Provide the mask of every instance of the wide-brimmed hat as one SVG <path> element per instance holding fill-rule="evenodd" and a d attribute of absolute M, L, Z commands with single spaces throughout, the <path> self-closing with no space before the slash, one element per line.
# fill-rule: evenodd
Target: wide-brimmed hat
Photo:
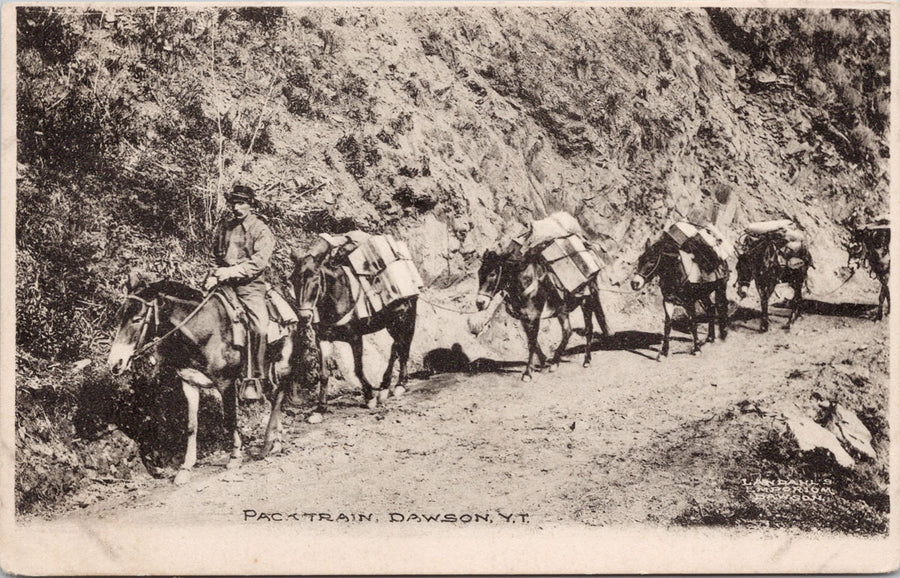
<path fill-rule="evenodd" d="M 248 185 L 241 183 L 239 183 L 234 185 L 231 191 L 226 193 L 225 197 L 228 202 L 237 201 L 245 202 L 251 204 L 255 201 L 255 192 L 253 188 Z"/>

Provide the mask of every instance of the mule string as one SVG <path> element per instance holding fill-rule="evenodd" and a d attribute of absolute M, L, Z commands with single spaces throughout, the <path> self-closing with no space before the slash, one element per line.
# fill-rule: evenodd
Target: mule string
<path fill-rule="evenodd" d="M 444 310 L 450 312 L 461 314 L 472 315 L 470 314 L 481 313 L 477 310 L 467 310 L 457 309 L 438 304 L 431 301 L 425 298 L 420 293 L 419 300 L 435 308 Z"/>
<path fill-rule="evenodd" d="M 190 313 L 179 323 L 172 329 L 162 336 L 157 338 L 139 349 L 134 355 L 133 357 L 137 357 L 144 354 L 146 351 L 155 346 L 184 326 L 209 300 L 216 292 L 211 290 L 204 298 L 191 313 Z"/>
<path fill-rule="evenodd" d="M 851 273 L 849 277 L 833 289 L 824 293 L 818 293 L 810 291 L 809 290 L 808 295 L 820 297 L 829 295 L 835 292 L 840 289 L 850 281 L 853 277 L 858 269 L 854 268 Z"/>

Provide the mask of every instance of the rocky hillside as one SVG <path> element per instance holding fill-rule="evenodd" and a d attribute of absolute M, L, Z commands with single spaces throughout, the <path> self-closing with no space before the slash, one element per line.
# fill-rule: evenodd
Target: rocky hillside
<path fill-rule="evenodd" d="M 35 420 L 20 436 L 36 435 L 52 446 L 56 427 L 69 427 L 74 400 L 88 384 L 110 383 L 98 362 L 74 377 L 69 364 L 78 359 L 103 360 L 124 274 L 134 266 L 198 285 L 209 266 L 210 234 L 223 204 L 222 194 L 237 177 L 256 183 L 266 216 L 279 238 L 273 282 L 285 280 L 291 248 L 306 249 L 318 232 L 389 232 L 407 240 L 418 261 L 430 301 L 470 310 L 479 253 L 532 220 L 561 209 L 575 214 L 604 252 L 603 282 L 609 286 L 627 278 L 644 240 L 677 217 L 723 205 L 733 240 L 748 221 L 786 216 L 796 219 L 810 235 L 816 265 L 810 284 L 813 291 L 831 289 L 843 279 L 842 224 L 855 210 L 868 217 L 887 210 L 889 22 L 887 11 L 600 8 L 595 6 L 539 7 L 324 7 L 209 9 L 161 8 L 129 9 L 118 6 L 101 10 L 19 8 L 17 23 L 17 364 L 20 410 Z M 414 364 L 433 347 L 449 347 L 446 336 L 466 333 L 461 317 L 431 307 L 432 321 L 419 327 Z M 20 490 L 23 505 L 66 491 L 63 482 L 58 489 Z M 33 404 L 50 407 L 50 417 L 31 412 Z"/>

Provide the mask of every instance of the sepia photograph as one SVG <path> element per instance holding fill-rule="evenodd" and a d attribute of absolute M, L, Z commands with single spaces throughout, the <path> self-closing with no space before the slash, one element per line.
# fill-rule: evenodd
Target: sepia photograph
<path fill-rule="evenodd" d="M 900 565 L 891 497 L 897 495 L 892 428 L 898 410 L 890 296 L 892 93 L 895 6 L 887 2 L 669 4 L 561 2 L 6 3 L 2 13 L 2 387 L 0 391 L 0 568 L 10 574 L 303 574 L 885 572 Z"/>

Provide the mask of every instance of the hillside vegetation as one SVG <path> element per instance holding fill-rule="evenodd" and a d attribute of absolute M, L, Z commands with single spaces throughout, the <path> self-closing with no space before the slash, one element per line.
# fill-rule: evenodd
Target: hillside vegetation
<path fill-rule="evenodd" d="M 256 184 L 265 217 L 280 240 L 270 279 L 278 285 L 287 278 L 290 249 L 306 249 L 318 232 L 389 232 L 408 241 L 429 291 L 446 301 L 467 294 L 481 252 L 529 221 L 557 210 L 571 211 L 605 253 L 604 284 L 626 279 L 645 239 L 679 216 L 732 198 L 737 209 L 728 234 L 733 240 L 748 221 L 789 216 L 808 231 L 816 261 L 810 284 L 825 289 L 840 283 L 842 224 L 855 210 L 868 217 L 886 211 L 888 194 L 889 20 L 887 11 L 602 8 L 598 7 L 328 7 L 205 9 L 115 7 L 106 10 L 30 7 L 17 12 L 17 269 L 16 288 L 18 456 L 35 466 L 17 477 L 17 504 L 22 512 L 55 501 L 96 471 L 116 476 L 141 468 L 125 437 L 106 438 L 125 458 L 90 464 L 86 446 L 68 445 L 79 396 L 93 404 L 125 396 L 108 411 L 140 406 L 125 380 L 115 384 L 102 368 L 124 275 L 134 266 L 198 286 L 208 268 L 211 233 L 224 203 L 222 195 L 238 177 Z M 154 416 L 136 420 L 155 432 L 181 406 L 154 391 Z M 83 372 L 70 371 L 72 361 L 94 360 Z M 447 347 L 425 329 L 417 339 Z"/>

